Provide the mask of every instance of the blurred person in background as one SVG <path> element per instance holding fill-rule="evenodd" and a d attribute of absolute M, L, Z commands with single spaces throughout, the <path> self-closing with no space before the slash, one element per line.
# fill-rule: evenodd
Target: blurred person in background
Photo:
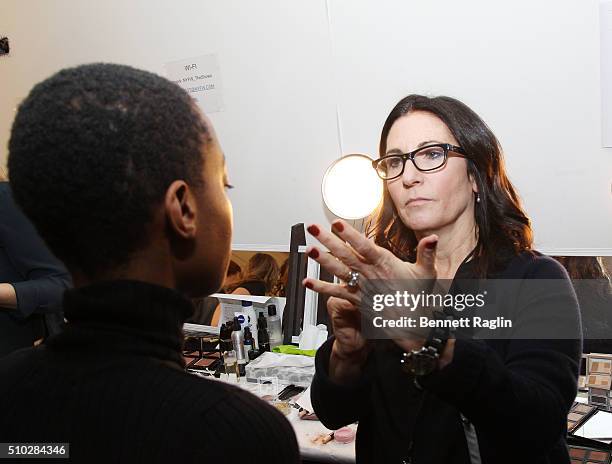
<path fill-rule="evenodd" d="M 249 260 L 246 269 L 243 271 L 241 280 L 225 288 L 227 293 L 237 295 L 243 295 L 247 296 L 252 295 L 273 295 L 273 289 L 277 282 L 280 274 L 279 267 L 276 261 L 271 255 L 264 253 L 255 253 Z M 218 304 L 212 319 L 212 326 L 218 325 L 221 314 L 221 306 Z"/>
<path fill-rule="evenodd" d="M 554 258 L 565 267 L 573 283 L 579 303 L 582 320 L 583 342 L 583 353 L 612 353 L 612 286 L 610 282 L 610 276 L 604 266 L 601 258 L 592 256 L 559 256 Z"/>
<path fill-rule="evenodd" d="M 0 357 L 19 349 L 37 344 L 43 339 L 60 331 L 63 324 L 62 299 L 64 290 L 71 286 L 71 278 L 65 267 L 49 250 L 31 223 L 16 205 L 4 169 L 0 167 Z"/>

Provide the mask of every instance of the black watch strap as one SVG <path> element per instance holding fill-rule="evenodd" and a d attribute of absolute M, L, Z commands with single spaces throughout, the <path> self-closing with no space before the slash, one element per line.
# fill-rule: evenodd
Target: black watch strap
<path fill-rule="evenodd" d="M 447 327 L 433 327 L 430 332 L 425 344 L 420 349 L 412 351 L 408 353 L 403 353 L 401 363 L 404 370 L 409 373 L 416 376 L 416 377 L 426 375 L 437 369 L 440 357 L 450 336 L 450 329 Z M 437 320 L 453 318 L 442 312 L 434 311 L 431 318 Z"/>
<path fill-rule="evenodd" d="M 450 329 L 447 327 L 433 327 L 430 332 L 428 338 L 425 343 L 425 346 L 430 346 L 436 349 L 439 355 L 441 354 L 450 336 Z M 437 320 L 443 320 L 451 317 L 439 311 L 435 311 L 433 314 L 432 319 Z"/>

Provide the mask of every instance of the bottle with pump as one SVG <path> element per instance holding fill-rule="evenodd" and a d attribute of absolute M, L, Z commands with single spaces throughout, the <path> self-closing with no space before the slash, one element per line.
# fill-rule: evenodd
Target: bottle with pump
<path fill-rule="evenodd" d="M 259 317 L 257 321 L 258 329 L 258 344 L 259 352 L 262 353 L 265 351 L 270 351 L 269 337 L 267 329 L 267 324 L 266 319 L 263 312 L 259 312 Z"/>
<path fill-rule="evenodd" d="M 242 312 L 244 313 L 245 321 L 243 328 L 243 336 L 244 334 L 244 328 L 250 327 L 251 333 L 257 343 L 257 316 L 252 302 L 242 300 Z"/>
<path fill-rule="evenodd" d="M 254 349 L 255 343 L 254 345 L 254 340 L 250 327 L 245 327 L 244 330 L 244 345 L 245 351 L 248 356 L 248 352 Z"/>
<path fill-rule="evenodd" d="M 271 349 L 282 344 L 282 336 L 281 323 L 280 316 L 277 315 L 276 306 L 274 305 L 268 305 L 268 315 L 267 324 L 269 335 L 269 342 Z"/>
<path fill-rule="evenodd" d="M 236 357 L 240 370 L 240 374 L 243 375 L 244 370 L 244 366 L 247 362 L 247 356 L 245 352 L 244 342 L 244 338 L 238 317 L 234 317 L 233 330 L 231 334 L 231 338 L 234 349 L 236 353 Z"/>
<path fill-rule="evenodd" d="M 249 362 L 257 358 L 260 354 L 256 347 L 256 343 L 252 333 L 249 327 L 244 328 L 244 341 L 245 351 L 247 355 Z"/>
<path fill-rule="evenodd" d="M 220 346 L 221 352 L 224 352 L 232 350 L 231 331 L 229 324 L 229 322 L 227 326 L 225 323 L 220 326 Z"/>

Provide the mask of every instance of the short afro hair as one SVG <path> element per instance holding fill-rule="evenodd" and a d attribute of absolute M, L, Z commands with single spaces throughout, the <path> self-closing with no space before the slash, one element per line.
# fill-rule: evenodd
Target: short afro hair
<path fill-rule="evenodd" d="M 153 217 L 154 207 L 162 202 L 167 188 L 174 180 L 181 179 L 198 190 L 202 186 L 201 173 L 204 160 L 202 153 L 212 138 L 191 97 L 177 85 L 155 74 L 123 65 L 109 64 L 88 64 L 61 71 L 35 86 L 19 107 L 11 131 L 8 162 L 10 180 L 16 201 L 32 221 L 51 249 L 70 269 L 91 277 L 113 270 L 128 262 L 130 255 L 147 243 L 147 229 Z"/>

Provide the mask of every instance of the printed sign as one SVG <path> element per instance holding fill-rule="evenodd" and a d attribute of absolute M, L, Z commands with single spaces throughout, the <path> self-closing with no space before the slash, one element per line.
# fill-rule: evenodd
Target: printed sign
<path fill-rule="evenodd" d="M 220 74 L 217 56 L 216 54 L 210 54 L 197 57 L 180 60 L 165 64 L 166 76 L 171 80 L 186 90 L 194 99 L 203 112 L 208 113 L 217 112 L 222 110 L 222 94 Z"/>

